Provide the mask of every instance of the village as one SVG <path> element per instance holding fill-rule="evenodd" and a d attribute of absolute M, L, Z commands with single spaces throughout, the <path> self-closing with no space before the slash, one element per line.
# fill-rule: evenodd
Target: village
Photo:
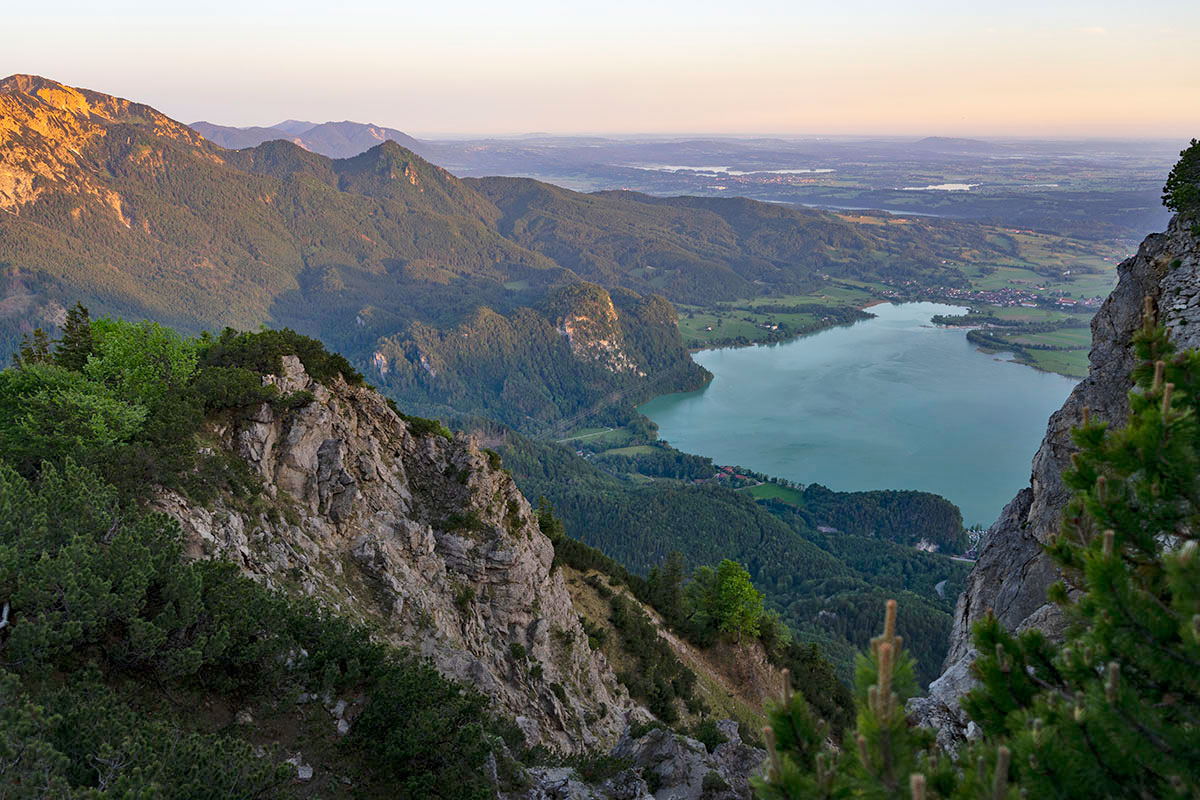
<path fill-rule="evenodd" d="M 976 289 L 936 286 L 923 286 L 916 281 L 908 280 L 898 285 L 904 288 L 882 290 L 878 294 L 887 299 L 900 301 L 917 299 L 982 304 L 1004 307 L 1046 308 L 1064 310 L 1076 310 L 1092 312 L 1098 309 L 1103 301 L 1103 297 L 1072 298 L 1063 290 L 1049 290 L 1041 286 L 1026 288 L 1016 286 L 988 289 Z"/>

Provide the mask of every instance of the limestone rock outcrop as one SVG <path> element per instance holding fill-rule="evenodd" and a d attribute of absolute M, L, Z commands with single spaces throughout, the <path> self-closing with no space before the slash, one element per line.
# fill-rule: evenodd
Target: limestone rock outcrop
<path fill-rule="evenodd" d="M 929 697 L 913 700 L 909 710 L 925 724 L 938 728 L 945 740 L 961 739 L 968 724 L 957 700 L 973 683 L 968 669 L 975 656 L 971 644 L 971 626 L 991 610 L 1009 630 L 1041 629 L 1052 636 L 1061 636 L 1064 622 L 1057 608 L 1046 600 L 1046 588 L 1059 577 L 1055 567 L 1040 547 L 1060 530 L 1061 515 L 1071 496 L 1060 478 L 1074 451 L 1070 430 L 1081 423 L 1083 408 L 1117 428 L 1125 424 L 1129 411 L 1130 373 L 1135 364 L 1132 341 L 1141 324 L 1144 298 L 1151 297 L 1159 320 L 1166 325 L 1171 338 L 1180 348 L 1200 348 L 1200 238 L 1192 231 L 1192 222 L 1174 217 L 1166 232 L 1146 237 L 1136 254 L 1118 265 L 1118 284 L 1091 322 L 1092 344 L 1088 376 L 1077 385 L 1060 410 L 1051 415 L 1044 439 L 1033 460 L 1030 485 L 1019 492 L 988 531 L 984 545 L 956 607 L 942 677 L 930 686 Z"/>
<path fill-rule="evenodd" d="M 284 375 L 268 377 L 285 395 L 309 391 L 313 400 L 295 409 L 279 410 L 266 403 L 249 414 L 228 416 L 205 431 L 213 446 L 235 454 L 263 479 L 267 501 L 257 505 L 225 500 L 208 509 L 164 493 L 156 506 L 182 522 L 190 557 L 230 557 L 257 580 L 313 595 L 344 613 L 377 623 L 382 636 L 429 657 L 441 672 L 479 688 L 520 724 L 530 742 L 570 753 L 611 747 L 632 720 L 650 717 L 619 684 L 602 654 L 591 650 L 560 572 L 552 569 L 553 545 L 540 531 L 534 513 L 494 454 L 481 451 L 470 437 L 415 432 L 372 388 L 350 386 L 339 379 L 328 387 L 312 380 L 296 357 L 284 357 Z"/>

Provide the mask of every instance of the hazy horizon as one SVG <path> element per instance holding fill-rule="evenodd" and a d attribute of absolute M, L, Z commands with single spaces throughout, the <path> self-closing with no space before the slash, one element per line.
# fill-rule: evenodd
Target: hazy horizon
<path fill-rule="evenodd" d="M 27 7 L 5 15 L 20 32 L 0 55 L 0 74 L 30 73 L 151 104 L 179 121 L 265 127 L 286 119 L 365 121 L 427 137 L 515 136 L 542 130 L 552 135 L 731 136 L 948 136 L 1057 139 L 1182 138 L 1200 134 L 1200 3 L 1156 0 L 1129 7 L 1125 4 L 1018 0 L 990 13 L 941 0 L 897 5 L 869 0 L 848 11 L 823 4 L 749 0 L 733 9 L 717 2 L 644 3 L 618 0 L 600 7 L 565 7 L 538 0 L 502 6 L 473 1 L 407 8 L 360 0 L 336 9 L 316 1 L 214 2 L 204 8 L 166 9 L 145 0 L 116 0 L 103 6 L 70 0 L 47 12 Z"/>
<path fill-rule="evenodd" d="M 679 130 L 651 132 L 631 130 L 589 131 L 531 131 L 463 132 L 428 130 L 413 127 L 401 128 L 371 120 L 353 120 L 343 119 L 313 120 L 291 118 L 269 122 L 234 125 L 212 119 L 177 120 L 191 125 L 203 122 L 241 129 L 268 128 L 288 122 L 310 123 L 314 125 L 347 122 L 394 129 L 418 139 L 453 141 L 464 141 L 488 139 L 509 140 L 548 138 L 602 138 L 618 141 L 684 139 L 745 140 L 816 141 L 833 140 L 890 141 L 911 141 L 929 138 L 980 140 L 992 143 L 1021 142 L 1122 142 L 1170 143 L 1173 147 L 1181 136 L 1130 134 L 1126 135 L 1080 134 L 1043 135 L 1010 133 L 994 134 L 983 131 L 977 134 L 948 133 L 936 131 L 919 131 L 911 133 L 895 133 L 864 131 L 841 133 L 749 131 L 715 132 Z"/>

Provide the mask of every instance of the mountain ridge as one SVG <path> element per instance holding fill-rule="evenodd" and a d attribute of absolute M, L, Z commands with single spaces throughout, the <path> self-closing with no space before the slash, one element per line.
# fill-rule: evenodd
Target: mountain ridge
<path fill-rule="evenodd" d="M 275 139 L 284 139 L 313 152 L 335 159 L 350 158 L 386 141 L 394 141 L 423 157 L 432 151 L 429 145 L 399 130 L 369 123 L 360 123 L 349 120 L 318 123 L 296 120 L 286 120 L 271 126 L 250 126 L 242 127 L 226 126 L 204 121 L 193 122 L 189 126 L 214 143 L 229 149 L 251 148 Z"/>
<path fill-rule="evenodd" d="M 518 309 L 537 309 L 550 293 L 581 280 L 647 297 L 661 294 L 672 302 L 729 300 L 770 291 L 813 290 L 826 276 L 957 279 L 942 261 L 991 247 L 983 230 L 930 220 L 871 219 L 869 225 L 833 214 L 733 199 L 654 198 L 632 193 L 581 194 L 527 179 L 461 180 L 390 139 L 350 159 L 330 159 L 280 139 L 242 150 L 226 150 L 147 106 L 25 75 L 8 79 L 0 96 L 0 227 L 0 344 L 12 352 L 23 333 L 61 323 L 67 306 L 79 299 L 99 312 L 157 319 L 191 332 L 208 326 L 289 326 L 321 338 L 368 370 L 383 344 L 409 339 L 419 325 L 445 330 L 470 322 L 483 306 L 510 320 Z M 691 377 L 657 386 L 658 391 L 695 388 L 697 373 L 665 313 L 655 313 L 653 325 L 642 332 L 640 351 L 660 353 L 659 366 Z M 535 429 L 574 416 L 615 392 L 630 390 L 610 370 L 589 377 L 592 387 L 561 409 L 539 402 L 539 418 L 509 408 L 508 418 Z M 551 366 L 522 361 L 523 384 L 509 391 L 523 397 L 546 396 L 542 367 L 561 373 L 578 368 L 573 355 L 550 348 L 568 360 Z M 438 405 L 438 392 L 413 383 L 412 403 Z M 647 397 L 653 377 L 643 362 L 631 373 L 646 372 L 635 400 Z M 476 368 L 494 377 L 500 367 L 476 361 Z M 503 386 L 496 384 L 490 404 L 503 403 Z"/>

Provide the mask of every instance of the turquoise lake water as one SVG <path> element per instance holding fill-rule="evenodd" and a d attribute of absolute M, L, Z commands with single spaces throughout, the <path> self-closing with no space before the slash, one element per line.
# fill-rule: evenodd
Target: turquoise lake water
<path fill-rule="evenodd" d="M 734 464 L 803 483 L 820 483 L 835 490 L 918 489 L 941 494 L 962 508 L 965 524 L 991 524 L 1014 494 L 1029 482 L 1031 460 L 1040 443 L 1050 414 L 1061 406 L 1077 381 L 981 353 L 966 341 L 964 331 L 931 326 L 933 314 L 962 312 L 955 307 L 932 303 L 873 306 L 876 318 L 779 344 L 698 352 L 693 357 L 716 376 L 701 391 L 657 397 L 639 408 L 659 425 L 659 435 L 681 451 L 709 456 L 719 464 Z"/>

